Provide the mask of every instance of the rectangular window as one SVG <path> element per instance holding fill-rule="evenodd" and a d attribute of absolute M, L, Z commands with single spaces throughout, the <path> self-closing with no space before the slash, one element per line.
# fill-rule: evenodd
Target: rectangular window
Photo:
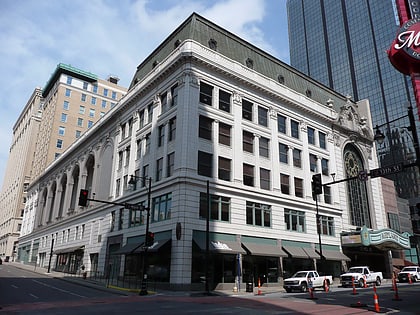
<path fill-rule="evenodd" d="M 324 202 L 328 204 L 332 204 L 331 187 L 329 186 L 323 186 Z"/>
<path fill-rule="evenodd" d="M 163 173 L 163 158 L 161 158 L 157 160 L 156 165 L 156 175 L 155 177 L 156 181 L 160 181 L 162 179 Z"/>
<path fill-rule="evenodd" d="M 83 89 L 86 90 L 87 90 L 88 86 L 88 82 L 83 82 Z"/>
<path fill-rule="evenodd" d="M 162 195 L 153 199 L 151 216 L 152 218 L 152 222 L 157 222 L 169 219 L 171 218 L 171 211 L 172 195 L 173 194 L 169 193 L 168 194 Z"/>
<path fill-rule="evenodd" d="M 93 93 L 97 93 L 98 89 L 98 87 L 95 83 L 93 86 L 92 84 L 92 91 Z"/>
<path fill-rule="evenodd" d="M 158 147 L 161 147 L 164 143 L 164 137 L 165 125 L 162 125 L 158 127 Z"/>
<path fill-rule="evenodd" d="M 169 141 L 173 141 L 175 139 L 176 133 L 176 117 L 173 117 L 173 118 L 169 120 Z"/>
<path fill-rule="evenodd" d="M 390 228 L 396 231 L 400 232 L 401 230 L 400 226 L 399 217 L 397 213 L 393 213 L 389 212 L 387 213 L 388 217 L 388 221 L 389 227 Z"/>
<path fill-rule="evenodd" d="M 69 110 L 69 102 L 68 101 L 64 101 L 63 104 L 63 109 L 65 110 Z"/>
<path fill-rule="evenodd" d="M 132 227 L 139 226 L 144 223 L 143 211 L 137 210 L 130 210 L 130 212 L 129 217 L 130 215 L 129 227 Z M 145 206 L 143 201 L 139 204 Z"/>
<path fill-rule="evenodd" d="M 200 103 L 201 103 L 212 106 L 212 98 L 213 90 L 213 86 L 210 85 L 203 82 L 200 82 L 200 95 L 199 97 Z"/>
<path fill-rule="evenodd" d="M 231 146 L 231 126 L 227 124 L 220 122 L 219 123 L 219 144 L 223 144 L 229 146 Z"/>
<path fill-rule="evenodd" d="M 199 137 L 205 139 L 212 140 L 212 126 L 213 120 L 205 116 L 201 116 L 200 114 L 199 119 Z"/>
<path fill-rule="evenodd" d="M 92 105 L 96 105 L 96 101 L 97 101 L 96 97 L 92 97 L 91 99 L 91 103 Z"/>
<path fill-rule="evenodd" d="M 231 105 L 230 104 L 231 98 L 231 94 L 222 90 L 219 90 L 219 109 L 224 111 L 230 113 L 230 109 Z"/>
<path fill-rule="evenodd" d="M 294 181 L 295 191 L 295 196 L 303 198 L 304 194 L 303 193 L 303 179 L 294 177 Z"/>
<path fill-rule="evenodd" d="M 222 180 L 230 181 L 231 179 L 231 160 L 226 158 L 220 157 L 218 159 L 218 178 Z"/>
<path fill-rule="evenodd" d="M 309 144 L 315 145 L 315 129 L 310 127 L 307 127 L 307 131 L 308 141 Z"/>
<path fill-rule="evenodd" d="M 334 225 L 334 221 L 333 217 L 330 217 L 321 215 L 319 216 L 319 220 L 320 228 L 321 228 L 320 232 L 322 235 L 335 236 Z"/>
<path fill-rule="evenodd" d="M 121 169 L 123 165 L 123 151 L 119 151 L 118 154 L 118 170 L 122 170 Z"/>
<path fill-rule="evenodd" d="M 89 112 L 89 117 L 94 117 L 95 115 L 95 110 L 94 109 L 90 109 Z"/>
<path fill-rule="evenodd" d="M 297 149 L 294 148 L 293 151 L 293 165 L 294 167 L 298 167 L 301 168 L 301 150 Z"/>
<path fill-rule="evenodd" d="M 174 161 L 175 153 L 173 152 L 167 155 L 167 177 L 169 177 L 173 175 L 174 169 Z"/>
<path fill-rule="evenodd" d="M 291 136 L 294 138 L 299 139 L 299 122 L 292 120 L 291 121 Z"/>
<path fill-rule="evenodd" d="M 282 115 L 278 114 L 277 117 L 278 132 L 281 133 L 286 134 L 286 117 Z"/>
<path fill-rule="evenodd" d="M 260 106 L 258 106 L 258 123 L 259 125 L 267 127 L 268 125 L 268 111 L 267 109 Z"/>
<path fill-rule="evenodd" d="M 58 134 L 61 136 L 64 136 L 65 134 L 65 127 L 63 126 L 59 126 Z"/>
<path fill-rule="evenodd" d="M 119 179 L 117 179 L 115 184 L 116 186 L 116 197 L 120 196 L 120 186 L 121 180 Z"/>
<path fill-rule="evenodd" d="M 177 105 L 178 95 L 178 86 L 177 84 L 175 85 L 171 88 L 171 107 L 173 107 Z"/>
<path fill-rule="evenodd" d="M 281 193 L 289 195 L 290 191 L 290 186 L 289 179 L 290 181 L 290 176 L 285 174 L 280 174 L 280 181 L 281 189 Z"/>
<path fill-rule="evenodd" d="M 66 88 L 65 92 L 65 96 L 68 97 L 72 96 L 71 95 L 71 90 Z"/>
<path fill-rule="evenodd" d="M 123 220 L 124 208 L 120 208 L 119 210 L 118 223 L 118 230 L 122 230 L 123 226 Z"/>
<path fill-rule="evenodd" d="M 107 105 L 107 101 L 106 100 L 102 100 L 101 105 L 101 107 L 105 109 Z"/>
<path fill-rule="evenodd" d="M 148 178 L 149 176 L 149 165 L 144 165 L 143 168 L 143 176 L 144 178 Z M 146 185 L 146 181 L 144 180 L 145 181 L 141 181 L 141 187 L 145 187 Z"/>
<path fill-rule="evenodd" d="M 56 148 L 61 149 L 62 149 L 63 145 L 63 140 L 59 139 L 57 141 Z"/>
<path fill-rule="evenodd" d="M 61 122 L 67 122 L 67 114 L 63 113 L 61 115 Z"/>
<path fill-rule="evenodd" d="M 242 118 L 246 120 L 252 121 L 253 115 L 252 116 L 253 108 L 253 103 L 252 103 L 248 101 L 243 99 L 242 102 Z"/>
<path fill-rule="evenodd" d="M 252 225 L 264 227 L 271 227 L 271 207 L 272 206 L 253 202 L 246 201 L 246 222 L 248 225 Z"/>
<path fill-rule="evenodd" d="M 76 138 L 79 138 L 81 135 L 81 131 L 80 130 L 76 130 L 75 135 Z"/>
<path fill-rule="evenodd" d="M 254 186 L 254 166 L 247 164 L 243 164 L 243 181 L 244 185 L 250 186 Z"/>
<path fill-rule="evenodd" d="M 229 222 L 230 220 L 230 197 L 224 197 L 210 194 L 210 220 L 216 221 L 220 221 Z M 200 219 L 206 219 L 208 211 L 208 202 L 206 193 L 200 193 L 200 206 L 199 213 Z"/>
<path fill-rule="evenodd" d="M 93 126 L 94 122 L 90 120 L 88 120 L 88 122 L 87 127 L 90 128 Z"/>
<path fill-rule="evenodd" d="M 71 85 L 72 81 L 72 77 L 71 76 L 67 76 L 67 84 Z"/>
<path fill-rule="evenodd" d="M 213 164 L 212 159 L 213 161 L 213 155 L 209 153 L 198 151 L 198 174 L 203 176 L 212 177 L 213 169 Z"/>
<path fill-rule="evenodd" d="M 321 162 L 322 174 L 328 176 L 329 174 L 329 164 L 327 159 L 323 158 L 322 157 Z"/>
<path fill-rule="evenodd" d="M 130 153 L 131 149 L 130 146 L 128 146 L 125 151 L 125 166 L 127 167 L 129 166 L 130 158 Z"/>
<path fill-rule="evenodd" d="M 270 175 L 270 170 L 264 169 L 265 168 L 260 168 L 260 187 L 261 189 L 270 190 L 271 186 Z"/>
<path fill-rule="evenodd" d="M 85 107 L 84 106 L 80 106 L 79 109 L 79 114 L 83 114 L 81 115 L 85 114 Z"/>
<path fill-rule="evenodd" d="M 269 139 L 264 137 L 260 137 L 259 140 L 259 155 L 263 157 L 269 158 Z"/>
<path fill-rule="evenodd" d="M 107 97 L 108 95 L 108 90 L 109 89 L 105 88 L 103 90 L 103 96 Z"/>
<path fill-rule="evenodd" d="M 326 134 L 321 132 L 318 132 L 319 142 L 320 149 L 321 148 L 326 149 Z"/>
<path fill-rule="evenodd" d="M 280 143 L 279 144 L 279 161 L 283 163 L 288 164 L 288 146 L 284 144 Z"/>
<path fill-rule="evenodd" d="M 249 132 L 244 130 L 243 133 L 243 151 L 252 153 L 254 152 L 253 149 L 254 137 L 253 133 Z"/>
<path fill-rule="evenodd" d="M 148 154 L 150 152 L 151 142 L 151 133 L 148 133 L 145 138 L 145 154 Z"/>
<path fill-rule="evenodd" d="M 83 102 L 87 101 L 86 100 L 87 95 L 82 93 L 81 96 L 81 101 Z"/>
<path fill-rule="evenodd" d="M 161 107 L 161 111 L 162 113 L 166 111 L 168 109 L 167 104 L 167 93 L 165 92 L 166 93 L 162 93 L 160 97 Z"/>
<path fill-rule="evenodd" d="M 317 156 L 313 154 L 309 154 L 310 166 L 310 171 L 313 172 L 317 172 Z"/>
<path fill-rule="evenodd" d="M 117 97 L 117 93 L 114 91 L 112 91 L 111 96 L 111 98 L 115 100 Z"/>
<path fill-rule="evenodd" d="M 301 211 L 298 211 L 289 209 L 285 209 L 284 212 L 284 219 L 286 227 L 286 230 L 291 231 L 301 232 L 305 232 L 306 231 L 305 224 L 305 213 Z"/>
<path fill-rule="evenodd" d="M 141 129 L 144 125 L 145 124 L 145 120 L 144 109 L 140 111 L 139 114 L 139 129 Z"/>
<path fill-rule="evenodd" d="M 149 104 L 147 110 L 148 108 L 148 123 L 151 123 L 152 122 L 153 114 L 153 104 Z"/>
<path fill-rule="evenodd" d="M 136 144 L 136 149 L 137 147 L 136 154 L 136 158 L 137 160 L 141 158 L 141 139 L 137 139 Z"/>

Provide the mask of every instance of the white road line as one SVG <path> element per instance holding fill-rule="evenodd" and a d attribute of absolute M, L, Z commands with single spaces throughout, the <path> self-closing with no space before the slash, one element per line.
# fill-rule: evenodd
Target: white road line
<path fill-rule="evenodd" d="M 34 298 L 39 299 L 39 297 L 33 294 L 28 294 Z"/>
<path fill-rule="evenodd" d="M 40 281 L 35 280 L 31 280 L 34 282 L 39 284 L 53 289 L 65 293 L 79 297 L 84 298 L 86 298 L 86 296 L 83 296 L 66 290 L 50 285 L 44 283 Z"/>
<path fill-rule="evenodd" d="M 17 289 L 19 287 L 15 285 L 10 285 L 14 288 Z"/>

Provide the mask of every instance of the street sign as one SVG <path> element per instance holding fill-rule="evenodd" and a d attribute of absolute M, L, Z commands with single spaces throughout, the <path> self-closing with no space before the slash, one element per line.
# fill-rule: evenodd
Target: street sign
<path fill-rule="evenodd" d="M 399 164 L 393 165 L 385 167 L 374 169 L 370 171 L 370 174 L 371 178 L 386 176 L 392 174 L 397 173 L 403 170 L 403 164 L 401 163 Z"/>

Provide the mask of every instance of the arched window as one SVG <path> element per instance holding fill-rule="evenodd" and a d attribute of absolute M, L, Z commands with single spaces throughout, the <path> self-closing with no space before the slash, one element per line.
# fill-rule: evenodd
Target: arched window
<path fill-rule="evenodd" d="M 371 221 L 367 193 L 366 182 L 358 179 L 348 180 L 347 182 L 348 200 L 351 224 L 357 226 L 361 226 L 366 225 L 369 229 L 371 226 Z M 344 165 L 346 178 L 357 177 L 360 171 L 364 170 L 363 162 L 359 151 L 352 145 L 347 145 L 344 150 Z"/>

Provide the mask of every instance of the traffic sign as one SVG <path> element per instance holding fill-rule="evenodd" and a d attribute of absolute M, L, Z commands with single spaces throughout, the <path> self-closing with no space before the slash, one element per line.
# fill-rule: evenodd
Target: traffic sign
<path fill-rule="evenodd" d="M 397 164 L 380 168 L 374 169 L 370 171 L 370 174 L 371 178 L 386 176 L 392 174 L 397 173 L 403 170 L 403 164 L 401 163 L 399 164 Z"/>

